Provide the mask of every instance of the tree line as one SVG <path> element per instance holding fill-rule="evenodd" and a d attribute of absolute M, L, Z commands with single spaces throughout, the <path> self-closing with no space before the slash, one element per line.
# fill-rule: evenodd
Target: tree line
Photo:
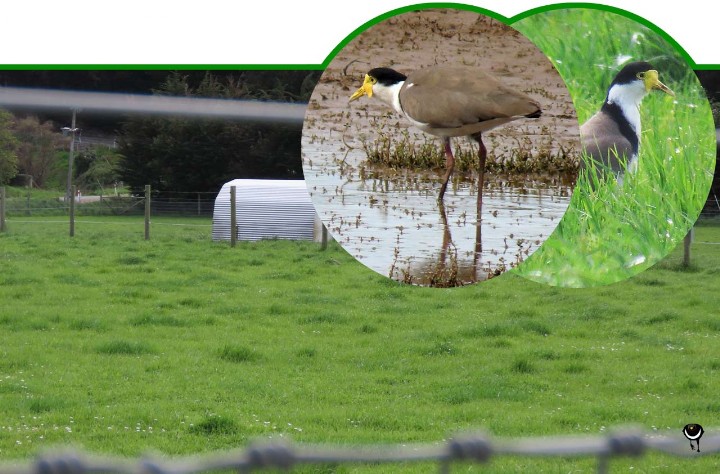
<path fill-rule="evenodd" d="M 234 178 L 302 179 L 300 148 L 302 127 L 298 125 L 268 125 L 221 119 L 203 119 L 180 117 L 83 117 L 81 110 L 76 123 L 81 132 L 115 136 L 117 145 L 113 147 L 102 146 L 84 147 L 76 152 L 73 169 L 74 182 L 87 193 L 120 182 L 133 191 L 150 183 L 155 191 L 217 191 L 224 182 Z M 137 71 L 138 82 L 133 82 L 132 71 L 56 71 L 43 71 L 32 77 L 27 71 L 1 71 L 0 84 L 96 91 L 108 90 L 178 96 L 282 101 L 306 103 L 321 73 L 313 71 Z M 61 134 L 61 127 L 69 124 L 70 111 L 63 115 L 0 110 L 0 184 L 25 184 L 31 175 L 35 186 L 50 189 L 64 189 L 67 172 L 70 138 Z"/>

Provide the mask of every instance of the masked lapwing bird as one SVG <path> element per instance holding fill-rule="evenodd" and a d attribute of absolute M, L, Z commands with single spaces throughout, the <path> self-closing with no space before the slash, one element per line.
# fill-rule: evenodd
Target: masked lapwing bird
<path fill-rule="evenodd" d="M 683 429 L 683 433 L 690 442 L 691 451 L 696 449 L 693 445 L 693 441 L 695 441 L 697 445 L 697 452 L 700 452 L 700 439 L 704 433 L 704 430 L 702 426 L 698 424 L 686 424 Z"/>
<path fill-rule="evenodd" d="M 540 104 L 527 95 L 507 86 L 486 72 L 472 68 L 436 66 L 414 72 L 407 76 L 390 68 L 374 68 L 367 73 L 363 84 L 348 100 L 353 101 L 365 95 L 377 98 L 407 118 L 411 124 L 425 132 L 442 138 L 446 159 L 446 168 L 438 198 L 442 202 L 454 165 L 454 158 L 450 141 L 451 137 L 470 136 L 479 143 L 479 192 L 481 196 L 485 163 L 487 151 L 482 139 L 482 134 L 494 128 L 522 118 L 538 118 L 541 114 Z"/>
<path fill-rule="evenodd" d="M 648 62 L 633 62 L 626 65 L 616 76 L 610 85 L 604 102 L 600 110 L 580 127 L 581 140 L 584 151 L 594 163 L 601 176 L 607 171 L 613 173 L 621 182 L 623 171 L 633 172 L 636 168 L 641 138 L 641 120 L 639 107 L 644 97 L 653 90 L 659 90 L 674 97 L 674 92 L 659 80 L 658 72 Z"/>

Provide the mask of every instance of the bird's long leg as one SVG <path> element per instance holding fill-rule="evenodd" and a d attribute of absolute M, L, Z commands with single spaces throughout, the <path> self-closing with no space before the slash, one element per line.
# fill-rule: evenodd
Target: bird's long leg
<path fill-rule="evenodd" d="M 475 244 L 475 256 L 474 260 L 476 272 L 477 275 L 477 267 L 482 251 L 482 228 L 481 224 L 482 220 L 482 212 L 484 180 L 484 175 L 487 152 L 486 148 L 482 140 L 481 133 L 478 133 L 471 136 L 478 142 L 479 146 L 478 157 L 479 157 L 478 172 L 476 212 L 477 214 L 477 222 Z"/>
<path fill-rule="evenodd" d="M 482 206 L 482 192 L 484 188 L 484 177 L 487 154 L 487 150 L 482 140 L 481 132 L 472 135 L 472 138 L 478 142 L 479 146 L 478 156 L 479 160 L 478 167 L 478 193 L 477 204 L 478 220 L 480 222 Z"/>
<path fill-rule="evenodd" d="M 445 208 L 444 203 L 441 199 L 438 203 L 438 209 L 440 214 L 441 220 L 443 227 L 443 238 L 439 261 L 438 270 L 444 271 L 445 269 L 448 251 L 450 244 L 452 244 L 452 237 L 450 227 L 448 223 L 447 214 Z"/>
<path fill-rule="evenodd" d="M 444 196 L 450 176 L 452 175 L 454 168 L 454 157 L 452 151 L 450 139 L 448 136 L 443 138 L 444 147 L 446 158 L 446 170 L 438 197 L 438 201 L 443 201 Z"/>

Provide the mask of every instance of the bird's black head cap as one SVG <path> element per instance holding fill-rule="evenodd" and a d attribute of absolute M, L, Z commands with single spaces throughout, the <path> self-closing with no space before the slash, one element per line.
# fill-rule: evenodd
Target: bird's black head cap
<path fill-rule="evenodd" d="M 620 84 L 628 84 L 638 79 L 637 74 L 641 72 L 644 72 L 655 69 L 650 63 L 642 61 L 628 63 L 617 75 L 616 75 L 611 85 Z"/>
<path fill-rule="evenodd" d="M 368 75 L 375 78 L 377 82 L 385 86 L 390 86 L 406 80 L 408 78 L 403 74 L 398 72 L 393 69 L 384 67 L 374 68 L 369 71 Z"/>

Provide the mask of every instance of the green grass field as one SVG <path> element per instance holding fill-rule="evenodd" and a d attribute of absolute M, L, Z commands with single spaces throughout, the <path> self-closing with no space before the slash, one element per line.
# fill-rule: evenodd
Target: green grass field
<path fill-rule="evenodd" d="M 522 19 L 512 25 L 532 40 L 551 60 L 565 81 L 573 99 L 579 121 L 583 123 L 600 108 L 613 77 L 626 62 L 642 60 L 651 62 L 658 70 L 661 78 L 676 94 L 675 99 L 661 93 L 651 93 L 641 104 L 642 130 L 638 173 L 626 177 L 622 187 L 613 181 L 600 185 L 582 174 L 568 210 L 555 232 L 534 255 L 518 269 L 518 273 L 535 281 L 561 286 L 578 287 L 602 285 L 621 281 L 651 266 L 663 258 L 681 241 L 696 219 L 705 203 L 715 167 L 715 132 L 711 110 L 704 91 L 692 70 L 678 51 L 659 34 L 635 21 L 611 12 L 589 8 L 548 11 Z"/>
<path fill-rule="evenodd" d="M 510 273 L 476 286 L 442 290 L 399 285 L 362 266 L 335 244 L 321 252 L 315 243 L 268 241 L 230 245 L 210 242 L 210 220 L 153 219 L 152 239 L 144 242 L 142 218 L 79 219 L 74 239 L 67 237 L 67 222 L 16 217 L 8 220 L 9 231 L 0 237 L 0 459 L 23 459 L 48 447 L 69 444 L 92 452 L 134 456 L 153 451 L 168 456 L 247 446 L 252 440 L 285 439 L 303 443 L 342 444 L 438 442 L 459 431 L 482 429 L 497 437 L 604 434 L 614 427 L 630 423 L 678 436 L 685 423 L 700 422 L 712 435 L 720 408 L 715 380 L 720 375 L 720 322 L 717 318 L 720 256 L 720 243 L 720 226 L 699 226 L 690 269 L 683 269 L 678 251 L 653 268 L 619 284 L 587 289 L 562 289 L 531 282 Z M 469 472 L 593 472 L 595 459 L 495 458 L 490 466 L 462 465 Z M 709 473 L 718 463 L 716 456 L 688 460 L 653 454 L 640 458 L 612 461 L 613 472 L 676 472 L 681 469 Z M 410 464 L 389 466 L 344 466 L 299 472 L 427 472 L 432 466 Z"/>

